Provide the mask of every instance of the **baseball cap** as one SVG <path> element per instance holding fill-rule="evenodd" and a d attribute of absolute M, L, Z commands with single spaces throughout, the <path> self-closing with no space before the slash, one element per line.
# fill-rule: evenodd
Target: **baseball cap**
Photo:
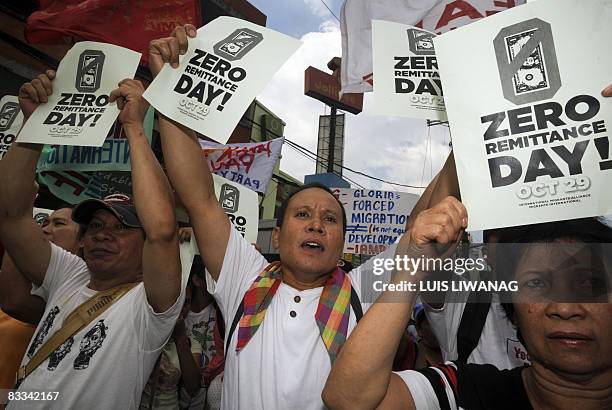
<path fill-rule="evenodd" d="M 72 215 L 72 219 L 76 222 L 82 225 L 88 225 L 96 211 L 102 209 L 109 211 L 119 219 L 125 226 L 136 228 L 142 228 L 142 225 L 138 217 L 135 206 L 129 196 L 122 194 L 115 194 L 107 196 L 103 199 L 90 199 L 82 202 L 74 208 Z"/>

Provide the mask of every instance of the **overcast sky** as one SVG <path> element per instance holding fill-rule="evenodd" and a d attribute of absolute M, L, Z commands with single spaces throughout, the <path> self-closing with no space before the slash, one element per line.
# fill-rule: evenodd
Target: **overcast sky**
<path fill-rule="evenodd" d="M 279 71 L 258 98 L 266 106 L 287 123 L 284 137 L 316 153 L 319 114 L 329 114 L 324 104 L 303 94 L 304 84 L 304 71 L 309 65 L 328 72 L 326 65 L 333 56 L 341 56 L 341 46 L 339 24 L 335 17 L 328 11 L 320 0 L 249 0 L 254 5 L 267 15 L 267 27 L 302 40 L 304 44 Z M 367 111 L 369 97 L 368 93 L 364 102 L 364 111 L 358 115 L 346 114 L 344 165 L 368 175 L 389 181 L 418 186 L 426 185 L 439 170 L 448 154 L 449 135 L 446 126 L 427 127 L 425 121 L 393 117 L 370 116 Z M 285 143 L 282 154 L 281 169 L 303 182 L 304 175 L 315 173 L 315 162 L 305 157 Z M 386 184 L 345 171 L 345 176 L 367 188 L 411 192 L 419 194 L 421 190 L 407 188 Z M 342 0 L 324 0 L 338 18 Z"/>

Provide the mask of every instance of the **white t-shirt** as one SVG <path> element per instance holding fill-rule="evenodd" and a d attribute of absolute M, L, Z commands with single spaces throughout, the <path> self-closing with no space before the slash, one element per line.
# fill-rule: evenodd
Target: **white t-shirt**
<path fill-rule="evenodd" d="M 264 321 L 246 346 L 237 354 L 235 350 L 237 345 L 238 325 L 233 334 L 226 357 L 222 402 L 222 409 L 264 409 L 268 410 L 311 409 L 324 409 L 321 393 L 331 368 L 330 359 L 315 321 L 315 314 L 323 287 L 299 291 L 283 283 L 279 287 L 267 310 Z M 268 264 L 264 257 L 236 231 L 232 228 L 219 280 L 216 284 L 207 271 L 208 290 L 215 297 L 225 319 L 227 333 L 244 295 L 254 280 Z M 349 273 L 353 288 L 361 298 L 360 270 L 356 269 Z M 348 331 L 352 331 L 357 322 L 351 307 Z M 361 304 L 364 313 L 369 305 Z"/>
<path fill-rule="evenodd" d="M 7 409 L 25 408 L 80 409 L 90 408 L 103 409 L 136 409 L 139 405 L 142 391 L 160 352 L 167 341 L 182 307 L 185 295 L 184 289 L 174 305 L 164 313 L 156 313 L 148 303 L 143 283 L 136 286 L 87 326 L 67 340 L 29 375 L 20 386 L 19 391 L 43 391 L 60 392 L 56 401 L 12 401 Z M 51 257 L 43 284 L 32 292 L 44 299 L 47 303 L 43 318 L 40 322 L 21 364 L 26 364 L 45 341 L 60 328 L 65 318 L 77 307 L 97 292 L 86 287 L 90 280 L 90 271 L 82 259 L 52 244 Z"/>
<path fill-rule="evenodd" d="M 195 312 L 189 311 L 185 319 L 185 325 L 190 341 L 197 346 L 192 346 L 192 353 L 202 353 L 202 359 L 200 365 L 202 371 L 214 356 L 216 351 L 214 341 L 214 336 L 213 332 L 216 320 L 216 312 L 214 303 L 211 303 L 199 312 Z"/>
<path fill-rule="evenodd" d="M 468 358 L 467 362 L 477 364 L 491 364 L 500 369 L 510 369 L 530 363 L 527 351 L 516 335 L 516 330 L 507 317 L 499 301 L 499 296 L 493 292 L 489 311 L 478 343 Z M 469 291 L 455 297 L 458 302 L 447 303 L 440 309 L 434 309 L 426 304 L 425 313 L 433 332 L 438 339 L 444 360 L 449 361 L 457 360 L 458 356 L 457 341 L 457 334 L 463 312 L 469 295 Z"/>

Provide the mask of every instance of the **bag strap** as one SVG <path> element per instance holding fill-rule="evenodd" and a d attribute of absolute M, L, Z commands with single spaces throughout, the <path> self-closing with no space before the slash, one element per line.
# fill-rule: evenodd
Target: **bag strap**
<path fill-rule="evenodd" d="M 224 353 L 226 357 L 229 348 L 229 344 L 237 326 L 244 313 L 244 296 L 238 308 L 234 317 L 225 341 L 225 349 Z M 351 284 L 351 290 L 350 303 L 355 315 L 356 321 L 359 322 L 363 316 L 363 312 L 361 304 L 358 295 Z"/>
<path fill-rule="evenodd" d="M 363 316 L 363 312 L 360 300 L 353 286 L 351 284 L 351 290 L 350 303 L 354 313 L 355 313 L 356 322 L 358 323 L 361 319 Z"/>
<path fill-rule="evenodd" d="M 104 312 L 130 290 L 140 282 L 124 284 L 97 293 L 79 306 L 65 319 L 62 328 L 57 331 L 41 346 L 33 357 L 25 366 L 21 366 L 17 372 L 17 386 L 43 362 L 63 343 L 69 338 L 85 327 Z"/>
<path fill-rule="evenodd" d="M 467 363 L 468 358 L 479 342 L 491 304 L 491 293 L 487 292 L 484 296 L 478 292 L 471 292 L 469 296 L 463 312 L 457 334 L 458 362 Z"/>

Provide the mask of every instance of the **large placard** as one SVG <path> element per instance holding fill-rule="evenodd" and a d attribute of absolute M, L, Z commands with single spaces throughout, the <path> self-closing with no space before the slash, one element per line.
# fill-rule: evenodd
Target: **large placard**
<path fill-rule="evenodd" d="M 144 94 L 145 98 L 159 111 L 168 117 L 221 143 L 226 143 L 245 110 L 281 66 L 297 49 L 301 43 L 297 40 L 269 29 L 236 18 L 226 17 L 219 17 L 198 30 L 197 37 L 189 40 L 189 45 L 186 54 L 180 57 L 179 67 L 175 69 L 166 64 Z"/>
<path fill-rule="evenodd" d="M 612 99 L 602 97 L 601 90 L 612 81 L 612 57 L 608 51 L 612 27 L 603 16 L 612 16 L 612 0 L 577 2 L 570 0 L 538 0 L 437 37 L 434 41 L 444 88 L 462 197 L 469 214 L 469 230 L 487 229 L 601 215 L 612 213 L 612 168 L 609 133 Z"/>
<path fill-rule="evenodd" d="M 19 143 L 30 143 L 60 145 L 102 146 L 109 131 L 119 114 L 116 102 L 110 103 L 109 96 L 121 80 L 134 77 L 141 54 L 125 48 L 109 44 L 93 42 L 78 42 L 70 49 L 60 63 L 53 84 L 53 94 L 48 98 L 48 102 L 40 104 L 25 124 L 18 137 Z"/>
<path fill-rule="evenodd" d="M 433 41 L 435 34 L 417 27 L 403 24 L 379 20 L 373 20 L 372 25 L 372 42 L 374 77 L 375 81 L 371 114 L 388 115 L 435 120 L 447 121 L 442 88 Z"/>

